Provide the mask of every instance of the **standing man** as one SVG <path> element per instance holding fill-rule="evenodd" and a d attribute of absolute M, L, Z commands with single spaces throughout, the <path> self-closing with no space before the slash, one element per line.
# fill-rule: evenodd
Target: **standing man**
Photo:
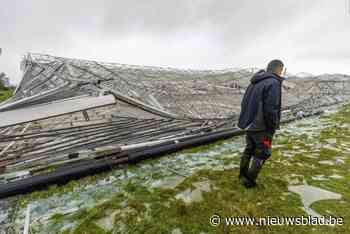
<path fill-rule="evenodd" d="M 279 129 L 279 126 L 281 114 L 281 90 L 283 78 L 281 77 L 284 66 L 281 60 L 272 60 L 268 65 L 266 70 L 261 70 L 254 75 L 251 79 L 251 82 L 244 95 L 241 105 L 241 111 L 238 124 L 239 128 L 246 130 L 246 147 L 241 158 L 239 179 L 244 186 L 248 188 L 256 186 L 256 179 L 264 163 L 271 155 L 272 139 L 276 129 Z"/>

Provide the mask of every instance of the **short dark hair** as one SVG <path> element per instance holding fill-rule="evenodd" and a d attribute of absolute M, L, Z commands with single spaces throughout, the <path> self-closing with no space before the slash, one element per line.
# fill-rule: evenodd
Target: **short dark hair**
<path fill-rule="evenodd" d="M 273 60 L 269 62 L 266 70 L 268 71 L 266 72 L 275 72 L 277 68 L 283 68 L 284 66 L 283 62 L 280 60 L 277 59 Z"/>

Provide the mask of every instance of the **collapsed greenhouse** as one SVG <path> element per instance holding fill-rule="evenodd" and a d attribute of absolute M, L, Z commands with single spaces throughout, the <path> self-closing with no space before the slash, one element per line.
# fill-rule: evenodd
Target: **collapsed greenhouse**
<path fill-rule="evenodd" d="M 256 69 L 191 70 L 118 64 L 66 58 L 40 54 L 27 54 L 21 64 L 23 77 L 12 98 L 0 105 L 0 198 L 28 192 L 45 187 L 51 184 L 58 184 L 87 175 L 115 168 L 120 165 L 198 145 L 244 133 L 236 125 L 243 93 Z M 287 122 L 303 117 L 321 113 L 323 108 L 348 101 L 350 93 L 350 77 L 343 75 L 329 75 L 301 77 L 291 75 L 283 84 L 282 100 L 283 106 L 282 121 Z"/>

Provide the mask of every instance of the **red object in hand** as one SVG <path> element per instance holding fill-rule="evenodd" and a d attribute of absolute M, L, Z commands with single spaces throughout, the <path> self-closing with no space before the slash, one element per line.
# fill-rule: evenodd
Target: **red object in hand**
<path fill-rule="evenodd" d="M 264 139 L 262 142 L 266 147 L 271 148 L 272 146 L 272 141 L 268 139 Z"/>

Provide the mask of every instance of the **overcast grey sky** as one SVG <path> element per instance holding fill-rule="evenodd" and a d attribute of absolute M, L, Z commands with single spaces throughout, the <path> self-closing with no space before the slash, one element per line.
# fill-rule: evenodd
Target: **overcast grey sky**
<path fill-rule="evenodd" d="M 142 0 L 115 1 L 63 0 L 2 0 L 0 11 L 0 47 L 4 49 L 0 59 L 0 71 L 6 72 L 14 83 L 18 83 L 21 77 L 19 66 L 21 59 L 26 52 L 48 53 L 54 55 L 132 64 L 166 66 L 199 69 L 217 69 L 235 67 L 263 67 L 270 59 L 279 58 L 285 62 L 290 72 L 333 73 L 350 73 L 350 0 L 319 0 L 315 1 L 297 0 L 227 0 L 223 1 L 205 0 Z"/>

